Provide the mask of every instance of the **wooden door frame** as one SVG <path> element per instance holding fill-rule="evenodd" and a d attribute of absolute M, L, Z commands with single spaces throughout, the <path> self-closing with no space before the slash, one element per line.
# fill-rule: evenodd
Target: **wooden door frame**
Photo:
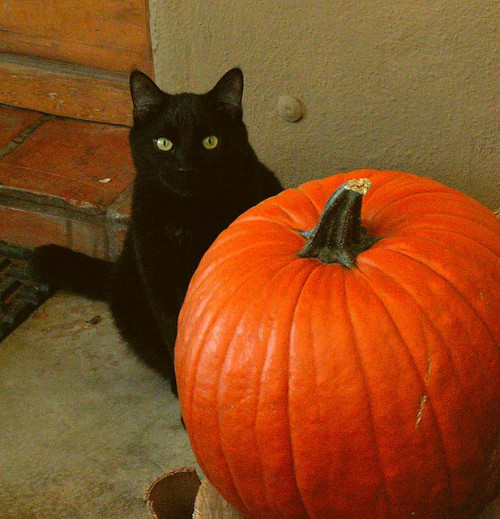
<path fill-rule="evenodd" d="M 39 34 L 26 34 L 23 39 L 19 34 L 23 28 L 8 20 L 9 14 L 7 4 L 0 6 L 0 42 L 0 103 L 67 117 L 131 126 L 131 104 L 129 90 L 129 73 L 136 67 L 154 78 L 153 58 L 149 22 L 149 0 L 133 0 L 135 11 L 126 13 L 120 11 L 112 12 L 106 26 L 106 39 L 101 36 L 102 29 L 95 29 L 95 33 L 87 33 L 93 45 L 86 55 L 77 55 L 81 49 L 85 50 L 85 42 L 69 42 L 66 33 L 64 41 L 54 41 L 51 48 L 50 32 L 44 41 Z M 137 49 L 131 47 L 130 36 L 127 41 L 127 50 L 119 49 L 120 37 L 130 26 L 141 34 Z M 72 2 L 81 1 L 86 2 L 86 10 L 101 3 L 97 0 L 44 0 L 46 6 L 57 7 L 59 1 L 67 2 L 60 5 L 65 7 Z M 140 27 L 132 18 L 134 12 L 139 15 Z M 66 23 L 72 24 L 69 12 L 64 14 Z M 33 48 L 33 55 L 25 54 L 27 48 Z M 28 16 L 23 10 L 18 19 Z M 28 5 L 31 0 L 22 0 L 21 4 Z M 114 38 L 115 45 L 110 45 L 109 38 Z M 118 9 L 114 2 L 109 9 Z M 67 34 L 69 26 L 63 26 Z M 94 50 L 96 66 L 93 66 Z M 113 56 L 113 47 L 118 49 Z M 67 61 L 74 56 L 74 62 Z"/>

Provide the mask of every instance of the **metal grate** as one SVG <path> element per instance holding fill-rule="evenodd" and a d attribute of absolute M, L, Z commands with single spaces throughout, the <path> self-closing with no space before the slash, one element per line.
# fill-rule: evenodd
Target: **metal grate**
<path fill-rule="evenodd" d="M 38 283 L 33 280 L 30 273 L 30 255 L 28 251 L 10 246 L 0 242 L 0 342 L 15 329 L 39 306 L 49 297 L 49 285 Z"/>

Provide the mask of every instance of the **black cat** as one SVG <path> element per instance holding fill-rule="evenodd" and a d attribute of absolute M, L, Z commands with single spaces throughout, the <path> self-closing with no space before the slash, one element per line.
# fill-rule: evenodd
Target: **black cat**
<path fill-rule="evenodd" d="M 132 72 L 130 83 L 134 112 L 134 123 L 130 133 L 130 144 L 137 173 L 134 184 L 130 224 L 121 255 L 114 264 L 97 260 L 61 247 L 50 245 L 34 249 L 33 266 L 35 276 L 57 288 L 62 288 L 91 297 L 108 300 L 116 323 L 123 337 L 146 363 L 170 379 L 174 394 L 176 390 L 173 360 L 178 315 L 191 277 L 204 253 L 219 233 L 244 211 L 261 201 L 281 191 L 282 187 L 272 172 L 259 161 L 248 141 L 247 131 L 242 119 L 243 74 L 239 69 L 232 69 L 223 76 L 212 90 L 202 95 L 188 93 L 172 95 L 162 92 L 150 78 L 138 71 Z"/>

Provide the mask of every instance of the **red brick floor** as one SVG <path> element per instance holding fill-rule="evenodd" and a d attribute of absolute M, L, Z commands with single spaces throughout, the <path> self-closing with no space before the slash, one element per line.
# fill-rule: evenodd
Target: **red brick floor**
<path fill-rule="evenodd" d="M 134 170 L 128 144 L 128 128 L 60 118 L 0 104 L 0 241 L 29 249 L 48 242 L 64 245 L 97 257 L 112 259 L 118 254 L 128 221 L 131 192 Z"/>

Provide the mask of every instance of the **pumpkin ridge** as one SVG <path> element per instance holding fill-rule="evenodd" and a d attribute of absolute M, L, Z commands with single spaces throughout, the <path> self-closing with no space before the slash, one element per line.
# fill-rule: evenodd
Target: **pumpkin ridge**
<path fill-rule="evenodd" d="M 394 229 L 394 235 L 391 234 L 392 237 L 396 237 L 413 235 L 414 230 L 424 230 L 434 232 L 440 232 L 452 234 L 469 240 L 488 251 L 495 256 L 495 259 L 500 258 L 500 248 L 498 253 L 487 245 L 484 241 L 479 241 L 480 237 L 476 237 L 469 233 L 461 232 L 461 229 L 453 229 L 442 225 L 434 224 L 427 222 L 422 225 L 410 223 L 406 222 L 403 228 L 399 229 L 398 228 Z M 484 227 L 482 228 L 487 231 L 489 236 L 491 234 L 492 238 L 496 237 L 496 233 L 491 232 L 490 228 Z M 408 233 L 401 233 L 404 229 Z M 439 223 L 443 225 L 443 220 Z M 428 215 L 431 216 L 440 216 L 438 215 Z M 448 214 L 443 216 L 449 216 Z"/>
<path fill-rule="evenodd" d="M 446 278 L 430 268 L 429 266 L 422 262 L 404 254 L 404 253 L 395 250 L 389 249 L 392 252 L 398 254 L 402 254 L 421 265 L 428 270 L 430 270 L 434 275 L 438 275 L 449 288 L 459 295 L 464 305 L 474 313 L 478 319 L 482 318 L 476 313 L 474 308 L 470 306 L 460 292 L 457 291 L 453 285 Z M 474 417 L 474 411 L 473 413 L 474 406 L 470 397 L 470 391 L 463 382 L 462 379 L 455 368 L 457 378 L 464 390 L 464 394 L 470 402 L 471 413 Z M 496 351 L 498 348 L 489 328 L 483 320 L 480 321 L 484 324 L 484 329 L 491 339 L 491 343 Z M 422 313 L 429 321 L 438 334 L 442 337 L 442 335 L 428 316 L 422 309 Z M 450 359 L 455 367 L 456 365 L 456 363 L 451 354 L 453 350 L 449 350 L 450 354 Z M 447 342 L 443 338 L 443 343 Z M 419 303 L 415 303 L 420 307 Z M 484 457 L 484 450 L 483 455 Z"/>
<path fill-rule="evenodd" d="M 402 289 L 420 310 L 421 314 L 429 325 L 440 339 L 442 344 L 446 344 L 446 341 L 439 329 L 433 322 L 428 315 L 426 310 L 422 307 L 413 294 L 411 294 L 401 282 L 400 280 L 389 274 L 380 270 L 378 266 L 371 264 L 372 268 L 379 270 L 384 276 L 390 279 Z M 447 349 L 447 355 L 449 359 L 449 362 L 453 368 L 457 382 L 458 382 L 465 398 L 469 403 L 468 409 L 473 422 L 480 422 L 475 412 L 475 406 L 471 400 L 469 389 L 465 385 L 461 376 L 457 368 L 457 364 L 453 355 L 453 350 Z M 483 447 L 484 443 L 482 438 L 478 435 L 478 444 L 480 445 L 484 460 L 488 460 L 488 453 L 485 452 Z M 446 452 L 444 439 L 441 434 L 440 438 L 445 452 Z M 431 402 L 431 395 L 428 394 L 428 402 Z M 427 387 L 426 383 L 423 387 Z M 437 423 L 439 423 L 436 416 Z M 450 475 L 450 482 L 451 480 L 451 473 Z"/>
<path fill-rule="evenodd" d="M 497 234 L 497 229 L 494 229 L 488 225 L 484 222 L 473 219 L 463 214 L 455 214 L 445 213 L 429 212 L 425 213 L 425 217 L 445 217 L 454 218 L 468 222 L 471 222 L 474 226 L 482 228 L 490 233 Z M 422 215 L 405 215 L 405 217 L 401 216 L 401 218 L 396 222 L 397 226 L 392 225 L 391 229 L 394 228 L 395 232 L 399 231 L 399 226 L 404 226 L 408 224 L 407 218 L 414 216 L 420 217 Z M 377 223 L 372 221 L 371 216 L 368 221 L 370 224 L 377 225 Z M 457 230 L 456 235 L 461 235 Z M 449 229 L 450 232 L 453 232 L 453 229 Z M 495 254 L 498 255 L 495 251 L 491 251 Z"/>
<path fill-rule="evenodd" d="M 204 331 L 204 337 L 201 343 L 201 347 L 198 349 L 195 361 L 195 367 L 192 371 L 193 379 L 196 379 L 196 377 L 200 363 L 200 359 L 203 354 L 206 344 L 206 338 L 212 328 L 213 323 L 217 318 L 217 314 L 214 314 L 210 322 Z M 248 278 L 252 275 L 250 274 L 241 280 L 236 290 L 232 291 L 229 298 L 220 303 L 220 308 L 227 306 L 229 301 L 238 295 L 241 288 L 245 286 Z M 234 479 L 233 474 L 228 464 L 225 455 L 223 459 L 227 469 L 227 473 L 231 476 L 231 483 L 236 494 L 242 503 L 244 503 L 241 499 L 239 490 Z M 188 408 L 190 412 L 189 418 L 185 417 L 186 421 L 191 418 L 191 413 L 194 406 L 193 404 L 194 400 L 194 392 L 191 390 L 189 397 L 189 403 Z M 190 440 L 194 447 L 196 443 L 196 439 L 190 435 Z M 206 472 L 205 468 L 200 464 L 204 472 Z M 190 382 L 188 387 L 192 387 L 192 382 Z M 223 452 L 222 445 L 220 450 Z"/>
<path fill-rule="evenodd" d="M 383 204 L 373 216 L 373 217 L 377 216 L 383 210 L 399 200 L 403 198 L 411 197 L 419 192 L 409 193 L 403 196 L 394 191 L 399 189 L 398 185 L 391 185 L 395 182 L 403 182 L 403 188 L 408 187 L 409 180 L 408 175 L 411 177 L 412 187 L 422 187 L 423 184 L 434 192 L 438 193 L 449 192 L 449 187 L 442 185 L 440 185 L 433 180 L 427 177 L 423 177 L 413 174 L 404 174 L 393 178 L 379 185 L 375 183 L 370 195 L 373 197 L 380 197 L 385 200 L 387 199 L 388 195 L 395 198 L 387 205 Z"/>
<path fill-rule="evenodd" d="M 414 295 L 409 292 L 399 279 L 380 269 L 377 265 L 370 263 L 370 267 L 376 269 L 385 277 L 390 279 L 394 284 L 398 285 L 401 289 L 414 303 L 420 310 L 427 323 L 434 330 L 436 335 L 440 338 L 442 343 L 445 345 L 446 341 L 442 334 L 427 314 L 427 312 L 417 300 Z M 454 366 L 455 375 L 459 381 L 461 386 L 466 394 L 464 385 L 456 368 L 456 363 L 453 359 L 452 355 L 449 355 L 450 361 Z M 380 300 L 381 298 L 373 288 L 371 289 Z M 424 387 L 427 387 L 427 383 L 424 383 Z M 423 381 L 425 379 L 420 375 Z M 470 408 L 473 409 L 472 403 Z"/>
<path fill-rule="evenodd" d="M 209 325 L 205 331 L 203 340 L 201 343 L 202 347 L 198 349 L 196 357 L 195 367 L 193 371 L 193 379 L 196 379 L 196 375 L 198 371 L 200 363 L 200 359 L 203 350 L 206 343 L 205 340 L 211 328 Z M 188 425 L 192 417 L 192 411 L 194 407 L 193 403 L 194 401 L 194 393 L 191 389 L 189 396 L 190 401 L 188 406 L 189 415 L 184 416 L 184 410 L 183 413 L 183 417 Z M 232 474 L 228 466 L 226 458 L 223 455 L 222 460 L 226 468 L 226 473 L 230 475 L 231 479 L 230 484 L 234 489 L 234 493 L 240 498 L 238 489 L 235 484 Z M 197 453 L 196 439 L 193 435 L 189 435 L 189 438 L 193 448 Z M 201 460 L 197 460 L 204 473 L 207 472 Z M 189 387 L 192 387 L 193 384 L 191 380 L 189 382 Z"/>
<path fill-rule="evenodd" d="M 447 451 L 440 422 L 429 392 L 426 380 L 428 376 L 428 369 L 425 377 L 421 374 L 418 368 L 414 357 L 399 328 L 382 298 L 371 284 L 369 276 L 360 271 L 360 275 L 364 278 L 376 298 L 380 300 L 382 307 L 391 321 L 401 341 L 407 351 L 408 355 L 412 360 L 412 364 L 417 375 L 421 383 L 422 392 L 427 396 L 426 403 L 431 409 L 435 431 L 444 463 L 440 463 L 443 467 L 443 471 L 446 477 L 449 502 L 452 503 L 453 490 L 452 477 L 449 467 L 448 461 L 449 457 Z M 442 335 L 429 318 L 427 314 L 411 293 L 409 293 L 399 280 L 383 271 L 376 265 L 371 264 L 372 268 L 378 270 L 385 278 L 389 278 L 394 283 L 408 296 L 421 311 L 427 322 L 444 344 Z M 455 372 L 455 377 L 459 382 L 465 395 L 467 395 L 455 366 L 452 356 L 449 353 L 449 357 L 453 365 Z M 427 357 L 430 358 L 430 353 L 427 349 Z M 451 512 L 453 512 L 453 506 L 451 506 Z"/>
<path fill-rule="evenodd" d="M 215 400 L 217 405 L 220 406 L 220 389 L 225 370 L 224 366 L 227 362 L 229 350 L 235 346 L 234 332 L 252 309 L 254 301 L 260 301 L 260 295 L 270 281 L 283 272 L 287 268 L 291 267 L 295 262 L 288 261 L 269 277 L 258 278 L 265 281 L 259 287 L 254 289 L 250 298 L 246 302 L 247 310 L 241 314 L 240 318 L 235 324 L 231 339 L 228 343 L 223 355 L 223 361 L 221 368 L 218 372 L 217 392 Z M 218 426 L 221 449 L 224 455 L 225 462 L 232 477 L 237 494 L 247 510 L 250 509 L 241 497 L 241 491 L 238 486 L 236 478 L 234 476 L 234 472 L 227 460 L 227 445 L 224 449 L 224 443 L 221 433 L 220 415 L 218 415 Z M 266 487 L 266 498 L 268 501 L 268 508 L 271 508 L 268 493 Z M 258 455 L 262 473 L 262 459 L 259 452 Z"/>
<path fill-rule="evenodd" d="M 254 216 L 249 214 L 247 218 L 243 221 L 234 223 L 235 227 L 239 223 L 245 224 L 250 223 L 264 224 L 276 227 L 282 230 L 288 234 L 299 234 L 304 231 L 292 227 L 290 222 L 278 222 L 272 217 L 259 215 L 254 217 Z M 275 246 L 277 243 L 276 239 L 269 239 L 267 243 L 273 243 Z M 285 245 L 287 243 L 286 239 L 281 239 Z M 259 241 L 259 246 L 267 242 Z"/>
<path fill-rule="evenodd" d="M 220 268 L 220 266 L 232 261 L 235 259 L 238 261 L 241 256 L 250 253 L 257 254 L 261 248 L 264 249 L 263 244 L 275 244 L 276 240 L 270 240 L 264 241 L 260 241 L 249 244 L 245 249 L 234 247 L 229 252 L 224 248 L 222 252 L 224 255 L 224 259 L 218 264 L 216 268 Z M 248 271 L 249 272 L 269 263 L 269 254 L 264 258 L 253 259 L 251 267 Z M 203 277 L 198 278 L 196 271 L 194 279 L 199 280 L 203 283 L 205 279 L 210 277 L 210 268 L 205 268 L 203 272 Z M 207 255 L 203 257 L 201 267 L 203 267 L 205 262 L 213 262 L 212 255 Z M 278 249 L 275 258 L 281 258 L 287 256 Z M 213 250 L 214 256 L 220 254 L 219 247 L 215 246 Z M 221 247 L 226 246 L 225 242 L 219 242 Z M 281 241 L 285 246 L 286 244 L 285 240 Z"/>
<path fill-rule="evenodd" d="M 391 211 L 392 206 L 410 198 L 434 195 L 436 199 L 440 195 L 444 195 L 451 200 L 456 200 L 459 204 L 461 201 L 461 194 L 443 186 L 443 189 L 429 189 L 429 191 L 424 191 L 421 187 L 418 191 L 401 196 L 393 195 L 395 199 L 381 206 L 376 213 L 370 214 L 370 222 L 381 216 L 384 217 L 384 212 L 387 210 Z M 448 213 L 442 213 L 445 215 L 450 215 L 449 211 Z M 470 220 L 475 222 L 475 220 Z"/>
<path fill-rule="evenodd" d="M 247 278 L 251 276 L 251 270 L 249 270 L 248 275 L 240 279 L 240 282 L 237 288 L 231 292 L 230 296 L 226 299 L 219 303 L 220 307 L 226 306 L 228 301 L 234 296 L 236 296 L 241 288 L 246 284 Z M 205 308 L 213 303 L 212 299 L 207 298 L 202 298 L 204 300 L 198 303 L 198 309 L 199 311 L 202 304 L 204 309 Z M 202 341 L 204 345 L 205 343 L 204 337 L 209 333 L 214 320 L 217 318 L 213 317 L 209 324 L 206 324 L 203 333 L 204 336 Z M 193 286 L 196 285 L 196 289 L 199 290 L 201 285 L 202 287 L 205 282 L 205 278 L 197 277 L 193 282 Z M 198 361 L 198 357 L 203 353 L 203 347 L 199 347 L 196 361 Z M 189 293 L 193 292 L 194 288 L 189 289 Z M 260 263 L 268 263 L 265 259 Z M 184 318 L 183 312 L 179 318 Z M 195 378 L 196 374 L 195 372 L 192 377 Z M 192 402 L 189 407 L 192 408 Z"/>
<path fill-rule="evenodd" d="M 281 203 L 281 192 L 279 194 L 265 200 L 249 210 L 234 221 L 230 226 L 234 228 L 239 224 L 245 224 L 248 222 L 261 222 L 271 223 L 287 229 L 290 229 L 291 222 L 295 222 L 298 216 L 287 209 L 290 207 L 284 207 Z M 276 215 L 264 215 L 260 214 L 254 215 L 256 207 L 262 208 L 264 206 L 272 209 L 273 211 L 278 210 L 287 221 L 283 223 L 275 221 Z M 297 188 L 291 188 L 287 191 L 297 193 L 302 199 L 301 201 L 309 204 L 314 211 L 317 211 L 317 207 L 306 193 L 299 187 Z M 310 181 L 314 183 L 318 181 Z"/>
<path fill-rule="evenodd" d="M 293 468 L 292 472 L 294 477 L 295 489 L 303 509 L 308 514 L 309 514 L 300 489 L 296 476 L 296 467 L 293 443 L 290 426 L 290 406 L 288 406 L 290 389 L 290 378 L 289 378 L 287 387 L 286 404 L 287 414 L 289 418 L 288 423 L 287 445 L 289 449 L 291 459 L 291 463 Z M 294 309 L 291 321 L 293 322 L 297 311 L 298 303 L 303 292 L 303 289 L 314 272 L 321 268 L 321 265 L 313 265 L 305 278 L 299 291 L 294 305 L 292 305 Z M 258 412 L 261 393 L 261 389 L 263 386 L 262 380 L 263 378 L 264 368 L 261 373 L 261 378 L 259 386 L 259 393 L 257 401 L 257 411 L 254 423 L 254 427 L 258 418 Z M 288 343 L 289 359 L 291 355 L 291 331 L 290 331 L 286 342 Z M 269 491 L 266 478 L 264 480 L 264 484 L 266 488 L 266 494 L 269 500 Z M 294 262 L 295 264 L 303 263 L 297 258 Z M 266 354 L 264 365 L 267 363 L 268 355 Z M 256 442 L 257 447 L 259 450 L 259 442 Z M 288 360 L 288 368 L 290 365 L 290 360 Z"/>
<path fill-rule="evenodd" d="M 242 493 L 234 474 L 234 470 L 228 460 L 227 451 L 227 444 L 225 449 L 224 446 L 224 441 L 221 433 L 222 431 L 220 414 L 217 417 L 217 422 L 218 436 L 222 453 L 223 453 L 224 460 L 232 479 L 238 497 L 245 507 L 246 510 L 249 510 L 249 506 L 242 497 Z M 228 352 L 234 342 L 234 335 L 236 330 L 247 315 L 248 310 L 241 314 L 240 318 L 233 329 L 231 341 L 229 341 L 227 347 L 224 352 L 222 365 L 220 370 L 218 370 L 218 374 L 217 391 L 215 399 L 217 407 L 221 407 L 220 398 L 220 390 L 225 371 L 224 364 L 227 364 Z M 259 462 L 260 468 L 262 471 L 262 461 L 259 455 Z M 266 491 L 266 496 L 267 504 L 269 505 L 268 495 Z M 259 288 L 256 292 L 260 292 Z M 255 298 L 255 291 L 253 295 Z"/>
<path fill-rule="evenodd" d="M 469 214 L 457 213 L 450 214 L 450 212 L 443 213 L 437 212 L 426 212 L 424 216 L 441 217 L 450 217 L 462 219 L 471 222 L 476 226 L 486 229 L 496 234 L 500 225 L 497 224 L 495 218 L 491 219 L 485 218 L 479 220 L 476 218 L 470 218 Z M 484 213 L 484 216 L 489 215 L 489 211 Z M 492 222 L 492 226 L 488 225 Z M 493 213 L 490 214 L 494 217 Z"/>
<path fill-rule="evenodd" d="M 449 229 L 442 227 L 416 227 L 415 229 L 419 231 L 431 231 L 436 234 L 440 233 L 447 234 L 452 234 L 460 237 L 471 242 L 476 246 L 491 254 L 496 260 L 500 260 L 498 253 L 483 243 L 478 241 L 474 238 L 468 234 L 459 231 L 455 229 Z M 462 254 L 455 249 L 451 249 L 448 243 L 446 249 L 452 250 L 456 254 L 460 256 Z M 412 235 L 416 238 L 421 239 L 425 238 L 418 236 Z M 440 243 L 433 240 L 432 243 L 437 245 Z M 426 236 L 426 241 L 429 241 Z"/>
<path fill-rule="evenodd" d="M 389 495 L 388 485 L 383 468 L 382 458 L 378 439 L 375 427 L 375 423 L 373 411 L 373 404 L 365 369 L 363 365 L 362 356 L 357 344 L 355 329 L 351 312 L 349 308 L 349 300 L 347 290 L 346 277 L 344 274 L 343 279 L 343 291 L 338 291 L 343 293 L 346 318 L 351 332 L 354 353 L 357 361 L 364 385 L 368 410 L 370 417 L 369 423 L 370 423 L 371 434 L 374 440 L 375 450 L 377 454 L 377 461 L 379 476 L 384 489 L 384 495 L 387 508 L 387 519 L 393 518 L 391 502 Z"/>
<path fill-rule="evenodd" d="M 439 232 L 451 234 L 472 241 L 475 245 L 479 246 L 493 255 L 497 259 L 499 258 L 499 254 L 497 252 L 475 238 L 468 234 L 460 231 L 460 229 L 453 229 L 442 227 L 437 227 L 419 226 L 414 228 L 410 230 L 413 231 L 413 229 L 420 230 L 426 230 L 431 231 L 434 233 L 439 233 Z M 403 234 L 398 234 L 398 236 L 406 236 Z M 394 232 L 400 232 L 399 230 Z M 489 230 L 489 228 L 485 228 Z"/>
<path fill-rule="evenodd" d="M 258 418 L 261 398 L 261 390 L 263 386 L 262 380 L 265 369 L 264 369 L 268 359 L 269 349 L 266 353 L 266 357 L 263 364 L 260 376 L 259 391 L 256 403 L 256 410 L 254 424 L 253 423 L 255 429 Z M 293 470 L 294 477 L 296 475 L 292 440 L 290 432 L 290 426 L 288 426 L 288 442 Z M 299 488 L 296 478 L 294 478 L 296 492 L 304 511 L 308 513 Z M 314 266 L 307 275 L 302 284 L 297 301 L 300 298 L 303 288 L 312 274 L 320 266 Z M 264 485 L 267 499 L 269 504 L 273 501 L 270 497 L 268 481 L 264 476 Z M 260 442 L 256 441 L 257 452 L 258 450 L 261 461 L 262 457 L 260 446 Z M 267 281 L 271 281 L 277 275 L 282 271 L 280 270 Z M 289 416 L 289 408 L 288 404 L 286 406 Z M 294 306 L 294 316 L 296 309 L 296 303 Z M 288 403 L 288 396 L 289 392 L 287 390 L 287 401 Z M 294 263 L 298 263 L 296 260 Z"/>
<path fill-rule="evenodd" d="M 384 277 L 388 278 L 401 287 L 402 289 L 420 310 L 421 314 L 429 325 L 440 339 L 442 344 L 446 344 L 446 341 L 439 329 L 428 315 L 426 310 L 420 305 L 415 296 L 406 289 L 399 279 L 382 270 L 376 265 L 370 262 L 370 266 L 382 273 Z M 476 407 L 471 399 L 470 393 L 470 389 L 464 384 L 463 379 L 456 367 L 457 364 L 454 358 L 452 349 L 446 349 L 448 361 L 453 368 L 455 374 L 455 378 L 459 385 L 465 400 L 469 401 L 468 412 L 472 423 L 479 423 L 479 419 L 475 413 Z M 476 444 L 476 452 L 481 455 L 482 461 L 485 467 L 491 465 L 490 461 L 492 453 L 487 446 L 489 439 L 478 433 L 477 429 L 471 428 L 475 434 Z M 448 459 L 446 445 L 439 422 L 437 413 L 433 411 L 436 420 L 436 424 L 439 435 L 439 439 L 444 453 L 444 459 Z M 446 463 L 445 467 L 449 482 L 448 487 L 453 497 L 455 485 L 447 462 Z M 428 397 L 427 403 L 431 402 L 431 395 L 426 393 Z M 452 504 L 452 512 L 459 510 Z M 374 288 L 375 295 L 379 296 Z M 453 499 L 448 502 L 453 503 Z M 445 277 L 444 281 L 447 281 Z"/>
<path fill-rule="evenodd" d="M 434 270 L 428 265 L 417 259 L 401 251 L 390 248 L 385 248 L 386 251 L 391 253 L 400 254 L 412 261 L 414 261 L 435 275 L 439 276 L 449 289 L 453 290 L 457 294 L 458 294 L 465 307 L 473 312 L 483 325 L 483 328 L 490 339 L 494 349 L 498 349 L 496 342 L 489 327 L 471 305 L 469 305 L 465 298 L 445 276 L 441 275 L 438 271 Z M 423 308 L 417 301 L 414 296 L 409 293 L 401 282 L 392 276 L 390 276 L 385 272 L 382 273 L 394 280 L 394 282 L 398 283 L 406 293 L 414 299 L 415 303 L 422 311 L 422 313 L 440 336 L 442 337 L 441 333 L 434 324 Z M 382 272 L 376 264 L 372 261 L 364 260 L 372 267 Z M 443 336 L 443 343 L 446 342 Z"/>
<path fill-rule="evenodd" d="M 455 284 L 444 275 L 419 259 L 409 254 L 409 251 L 404 251 L 392 249 L 387 249 L 399 254 L 400 254 L 418 263 L 428 270 L 430 270 L 433 274 L 438 276 L 445 281 L 448 286 L 456 293 L 467 308 L 471 310 L 482 324 L 490 337 L 494 348 L 500 352 L 500 345 L 497 345 L 495 338 L 489 326 L 484 319 L 479 313 L 476 308 L 469 303 L 464 295 L 456 288 Z M 425 243 L 429 243 L 428 239 Z M 442 244 L 437 244 L 433 242 L 439 246 Z"/>
<path fill-rule="evenodd" d="M 304 201 L 308 203 L 314 210 L 317 210 L 317 206 L 314 203 L 307 195 L 304 191 L 299 188 L 296 188 L 296 192 L 302 196 L 303 200 Z M 273 208 L 274 208 L 278 207 L 285 216 L 291 221 L 295 221 L 296 219 L 295 215 L 288 211 L 281 205 L 273 204 Z"/>
<path fill-rule="evenodd" d="M 217 415 L 217 428 L 218 432 L 217 436 L 219 441 L 221 451 L 223 455 L 224 463 L 231 477 L 231 481 L 236 492 L 238 498 L 246 510 L 249 510 L 248 505 L 242 497 L 242 493 L 237 483 L 237 481 L 234 475 L 234 471 L 229 463 L 227 453 L 227 445 L 224 449 L 224 443 L 221 432 L 222 431 L 220 414 Z M 233 344 L 235 332 L 243 320 L 247 316 L 249 306 L 247 301 L 247 310 L 241 314 L 239 319 L 235 323 L 231 335 L 231 339 L 228 343 L 224 351 L 221 367 L 218 371 L 217 390 L 215 398 L 216 407 L 221 407 L 220 400 L 220 390 L 224 373 L 224 364 L 226 364 L 229 350 Z M 266 284 L 265 283 L 257 290 L 253 291 L 252 298 L 256 297 L 255 293 L 260 293 L 260 289 Z M 231 295 L 237 295 L 237 291 Z M 261 460 L 260 463 L 262 465 Z"/>

